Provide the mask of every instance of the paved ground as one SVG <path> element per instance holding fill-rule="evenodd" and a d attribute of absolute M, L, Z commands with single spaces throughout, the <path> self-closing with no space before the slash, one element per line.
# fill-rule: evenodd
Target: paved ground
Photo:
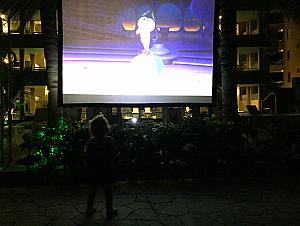
<path fill-rule="evenodd" d="M 30 226 L 49 225 L 113 225 L 126 226 L 131 225 L 154 226 L 159 225 L 182 226 L 200 226 L 217 225 L 240 226 L 258 225 L 279 226 L 295 226 L 300 225 L 300 178 L 290 179 L 254 180 L 177 181 L 143 182 L 133 184 L 124 182 L 116 185 L 115 192 L 115 204 L 120 212 L 114 220 L 108 221 L 104 219 L 104 204 L 101 190 L 97 199 L 97 213 L 90 219 L 85 219 L 84 214 L 87 191 L 87 186 L 83 184 L 69 185 L 43 186 L 0 188 L 0 225 L 26 225 Z"/>

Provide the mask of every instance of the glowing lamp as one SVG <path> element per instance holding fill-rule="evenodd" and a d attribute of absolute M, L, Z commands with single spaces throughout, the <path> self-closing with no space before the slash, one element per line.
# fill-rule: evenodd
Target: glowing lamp
<path fill-rule="evenodd" d="M 180 26 L 174 26 L 176 27 L 171 27 L 169 30 L 169 31 L 174 32 L 176 32 L 180 30 Z"/>
<path fill-rule="evenodd" d="M 131 119 L 132 123 L 136 123 L 137 122 L 137 118 L 133 118 Z"/>
<path fill-rule="evenodd" d="M 167 29 L 169 31 L 175 32 L 180 30 L 181 27 L 179 25 L 173 24 L 158 24 L 157 27 L 158 30 L 161 31 L 161 29 Z"/>
<path fill-rule="evenodd" d="M 124 30 L 129 31 L 134 31 L 136 28 L 136 23 L 132 21 L 123 21 L 122 25 L 124 29 Z"/>
<path fill-rule="evenodd" d="M 200 21 L 198 19 L 194 18 L 186 18 L 184 21 L 184 30 L 188 32 L 197 32 L 199 31 L 201 27 L 200 25 Z"/>
<path fill-rule="evenodd" d="M 184 30 L 188 32 L 198 32 L 200 30 L 200 26 L 184 26 Z"/>
<path fill-rule="evenodd" d="M 45 88 L 44 93 L 46 97 L 49 93 L 49 91 L 46 85 Z"/>
<path fill-rule="evenodd" d="M 8 58 L 6 58 L 2 61 L 6 64 L 10 63 L 9 62 Z"/>
<path fill-rule="evenodd" d="M 168 3 L 168 2 L 160 5 L 156 12 L 157 29 L 158 27 L 160 31 L 161 29 L 165 30 L 168 29 L 168 31 L 172 31 L 172 32 L 180 30 L 182 22 L 182 13 L 181 8 L 177 5 L 173 3 Z"/>
<path fill-rule="evenodd" d="M 129 7 L 125 9 L 124 9 L 121 14 L 121 18 L 123 29 L 127 31 L 134 31 L 136 28 L 136 10 L 134 8 L 130 7 Z"/>

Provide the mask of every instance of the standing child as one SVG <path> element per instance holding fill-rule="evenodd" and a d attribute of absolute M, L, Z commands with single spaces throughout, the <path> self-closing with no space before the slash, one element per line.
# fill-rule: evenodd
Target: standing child
<path fill-rule="evenodd" d="M 90 186 L 90 190 L 88 196 L 87 206 L 86 211 L 86 217 L 89 217 L 97 211 L 94 207 L 94 201 L 97 193 L 97 189 L 100 185 L 104 187 L 104 193 L 106 205 L 106 217 L 109 219 L 113 218 L 117 213 L 117 210 L 113 208 L 113 198 L 112 187 L 115 180 L 116 170 L 117 166 L 116 153 L 116 146 L 114 140 L 111 136 L 108 136 L 110 126 L 106 118 L 102 114 L 94 117 L 90 122 L 89 128 L 91 137 L 88 143 L 87 148 L 87 163 L 86 161 L 88 181 Z"/>

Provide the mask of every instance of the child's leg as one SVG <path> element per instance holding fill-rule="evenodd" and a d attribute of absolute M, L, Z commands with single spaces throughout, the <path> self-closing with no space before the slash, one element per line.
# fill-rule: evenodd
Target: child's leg
<path fill-rule="evenodd" d="M 94 204 L 95 196 L 96 198 L 97 187 L 96 185 L 92 185 L 89 192 L 88 197 L 86 210 L 86 214 L 87 216 L 93 214 L 95 211 L 94 207 L 93 209 Z"/>
<path fill-rule="evenodd" d="M 110 211 L 111 209 L 112 211 L 113 205 L 113 199 L 112 188 L 112 184 L 105 184 L 104 187 L 104 191 L 106 206 L 106 210 Z"/>
<path fill-rule="evenodd" d="M 112 184 L 105 184 L 104 187 L 104 191 L 106 206 L 106 214 L 107 218 L 111 218 L 115 216 L 117 213 L 117 209 L 116 211 L 113 207 L 113 197 L 112 188 Z"/>

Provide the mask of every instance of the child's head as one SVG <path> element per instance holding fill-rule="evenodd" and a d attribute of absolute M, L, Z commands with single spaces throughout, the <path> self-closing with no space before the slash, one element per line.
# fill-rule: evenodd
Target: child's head
<path fill-rule="evenodd" d="M 90 127 L 89 125 L 91 135 L 97 137 L 104 137 L 108 132 L 110 128 L 110 126 L 107 119 L 101 114 L 99 114 L 91 119 L 89 123 L 90 123 Z"/>

